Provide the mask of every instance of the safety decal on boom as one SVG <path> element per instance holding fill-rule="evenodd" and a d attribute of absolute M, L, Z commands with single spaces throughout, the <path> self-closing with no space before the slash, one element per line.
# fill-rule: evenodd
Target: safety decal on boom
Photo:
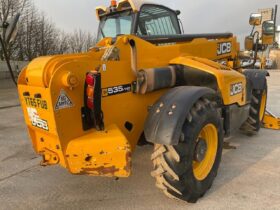
<path fill-rule="evenodd" d="M 131 84 L 127 84 L 125 85 L 121 85 L 113 87 L 106 88 L 102 89 L 102 97 L 106 97 L 120 94 L 131 92 L 132 90 Z"/>
<path fill-rule="evenodd" d="M 64 90 L 61 90 L 55 106 L 55 110 L 57 111 L 63 109 L 70 108 L 74 106 L 73 103 L 70 98 L 69 98 Z"/>

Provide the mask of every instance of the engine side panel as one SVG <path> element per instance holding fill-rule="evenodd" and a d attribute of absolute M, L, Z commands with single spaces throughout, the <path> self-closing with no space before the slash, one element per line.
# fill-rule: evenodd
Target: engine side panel
<path fill-rule="evenodd" d="M 247 84 L 246 77 L 242 74 L 234 70 L 209 60 L 201 58 L 187 56 L 185 57 L 179 57 L 174 59 L 170 61 L 170 64 L 181 65 L 185 66 L 184 72 L 186 72 L 183 79 L 187 82 L 190 81 L 190 83 L 201 83 L 201 85 L 209 85 L 207 86 L 217 90 L 217 94 L 221 95 L 222 100 L 224 105 L 229 105 L 237 103 L 240 107 L 246 104 L 246 86 Z M 188 71 L 193 71 L 192 75 L 188 78 Z M 215 87 L 215 82 L 214 77 L 217 82 L 217 87 Z M 198 75 L 205 75 L 202 77 Z M 197 73 L 194 72 L 197 71 Z"/>

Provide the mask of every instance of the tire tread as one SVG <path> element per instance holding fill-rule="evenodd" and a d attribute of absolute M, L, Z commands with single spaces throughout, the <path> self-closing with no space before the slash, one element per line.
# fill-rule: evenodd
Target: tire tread
<path fill-rule="evenodd" d="M 175 146 L 170 145 L 168 146 L 156 144 L 152 158 L 155 170 L 152 172 L 152 176 L 156 179 L 156 185 L 159 189 L 163 190 L 164 194 L 170 198 L 184 200 L 190 203 L 195 203 L 199 198 L 203 196 L 206 192 L 212 185 L 212 183 L 208 186 L 206 191 L 201 193 L 192 192 L 192 190 L 186 190 L 184 184 L 185 180 L 182 178 L 190 171 L 187 171 L 187 167 L 184 167 L 186 163 L 186 157 L 183 153 L 184 150 L 177 145 Z M 197 126 L 196 121 L 202 115 L 209 110 L 215 112 L 219 115 L 214 103 L 205 98 L 203 98 L 195 104 L 186 118 L 187 130 L 193 130 Z M 184 138 L 190 138 L 192 134 L 187 134 L 188 136 Z"/>

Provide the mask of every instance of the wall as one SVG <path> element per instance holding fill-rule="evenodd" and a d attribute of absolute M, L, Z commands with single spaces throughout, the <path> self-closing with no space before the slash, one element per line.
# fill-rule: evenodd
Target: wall
<path fill-rule="evenodd" d="M 280 49 L 274 49 L 270 51 L 269 57 L 273 62 L 273 68 L 276 69 L 280 69 Z"/>
<path fill-rule="evenodd" d="M 11 61 L 11 63 L 15 76 L 19 74 L 22 68 L 26 66 L 27 64 L 28 66 L 28 62 L 16 61 Z M 10 78 L 10 73 L 9 73 L 7 65 L 5 61 L 0 61 L 0 79 L 5 79 Z"/>
<path fill-rule="evenodd" d="M 276 34 L 276 41 L 280 46 L 280 24 L 278 27 L 277 25 Z"/>

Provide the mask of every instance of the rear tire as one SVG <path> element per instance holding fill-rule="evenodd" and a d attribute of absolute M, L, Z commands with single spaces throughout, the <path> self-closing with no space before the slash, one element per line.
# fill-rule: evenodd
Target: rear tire
<path fill-rule="evenodd" d="M 218 111 L 210 101 L 206 99 L 201 99 L 193 107 L 191 111 L 188 115 L 182 130 L 182 133 L 179 144 L 175 146 L 160 145 L 156 145 L 152 157 L 154 168 L 152 175 L 156 180 L 156 186 L 162 190 L 169 197 L 194 203 L 207 192 L 207 190 L 211 187 L 218 170 L 221 159 L 223 143 L 223 135 L 222 122 Z M 197 145 L 204 145 L 206 142 L 206 151 L 204 151 L 204 159 L 198 148 L 205 149 L 205 147 Z"/>

